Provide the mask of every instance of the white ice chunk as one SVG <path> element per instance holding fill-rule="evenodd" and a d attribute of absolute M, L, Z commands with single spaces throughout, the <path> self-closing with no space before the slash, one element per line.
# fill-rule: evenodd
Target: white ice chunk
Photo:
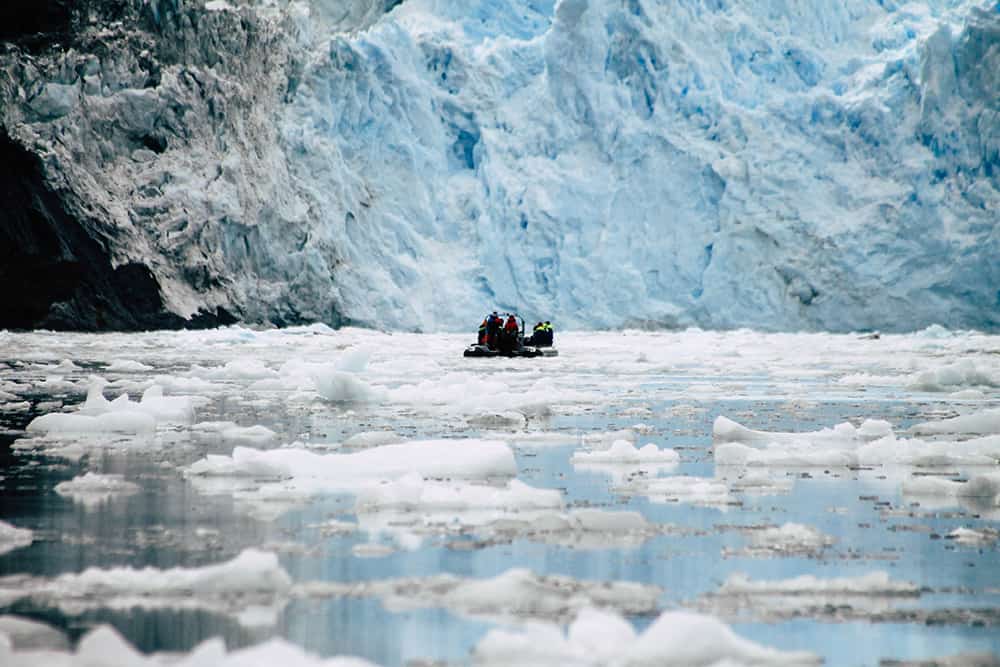
<path fill-rule="evenodd" d="M 972 414 L 963 415 L 949 419 L 931 422 L 924 422 L 911 427 L 911 431 L 916 434 L 974 434 L 979 435 L 1000 434 L 1000 407 Z"/>
<path fill-rule="evenodd" d="M 367 448 L 391 444 L 397 444 L 405 441 L 401 436 L 391 431 L 369 431 L 355 434 L 347 438 L 343 443 L 344 446 L 358 448 Z"/>
<path fill-rule="evenodd" d="M 55 490 L 58 494 L 72 499 L 85 505 L 96 505 L 117 496 L 126 496 L 138 493 L 141 489 L 137 484 L 124 480 L 123 475 L 111 474 L 100 474 L 89 472 L 81 476 L 74 477 L 72 480 L 61 482 L 55 486 Z"/>
<path fill-rule="evenodd" d="M 419 441 L 377 447 L 346 454 L 318 454 L 301 449 L 285 448 L 265 451 L 236 446 L 231 456 L 211 455 L 194 463 L 185 470 L 186 475 L 245 476 L 318 481 L 321 488 L 355 489 L 370 485 L 374 481 L 397 478 L 413 473 L 428 477 L 486 478 L 496 476 L 514 476 L 517 471 L 513 453 L 505 443 L 498 441 L 468 439 Z"/>
<path fill-rule="evenodd" d="M 9 523 L 0 520 L 0 555 L 2 555 L 22 547 L 28 546 L 32 543 L 34 538 L 33 533 L 30 529 L 19 528 Z"/>
<path fill-rule="evenodd" d="M 370 511 L 376 508 L 432 509 L 436 510 L 447 509 L 461 510 L 489 508 L 500 508 L 508 511 L 538 509 L 562 509 L 562 494 L 558 490 L 534 488 L 516 479 L 510 481 L 503 487 L 426 481 L 420 475 L 410 474 L 396 481 L 381 484 L 365 489 L 359 493 L 356 504 L 359 511 Z"/>
<path fill-rule="evenodd" d="M 193 432 L 228 442 L 248 442 L 258 444 L 276 440 L 277 434 L 272 430 L 260 425 L 249 427 L 241 427 L 231 421 L 214 421 L 212 422 L 199 422 L 191 427 Z"/>
<path fill-rule="evenodd" d="M 626 440 L 615 440 L 608 449 L 589 452 L 577 452 L 572 455 L 571 463 L 620 463 L 625 464 L 648 463 L 659 463 L 670 464 L 679 462 L 679 456 L 674 450 L 666 448 L 661 449 L 651 443 L 637 449 L 633 443 Z"/>
<path fill-rule="evenodd" d="M 939 496 L 961 498 L 975 498 L 984 499 L 995 504 L 1000 493 L 1000 472 L 994 472 L 971 477 L 967 482 L 963 482 L 931 477 L 924 477 L 907 480 L 902 484 L 902 490 L 904 494 L 915 496 Z"/>
<path fill-rule="evenodd" d="M 687 666 L 734 665 L 814 665 L 822 662 L 818 656 L 803 652 L 785 652 L 769 648 L 738 636 L 725 624 L 713 617 L 690 612 L 676 611 L 665 612 L 639 636 L 619 615 L 590 608 L 582 610 L 565 635 L 555 626 L 536 625 L 520 630 L 495 629 L 490 631 L 475 647 L 474 656 L 478 665 L 534 665 L 591 666 L 612 664 L 629 665 L 683 665 Z"/>
<path fill-rule="evenodd" d="M 860 576 L 822 579 L 811 575 L 803 575 L 789 579 L 774 581 L 753 581 L 745 574 L 737 573 L 730 576 L 717 591 L 721 595 L 842 595 L 915 596 L 920 594 L 920 587 L 905 581 L 893 581 L 885 571 L 876 571 Z"/>
<path fill-rule="evenodd" d="M 134 360 L 122 359 L 112 361 L 107 367 L 107 370 L 113 372 L 123 372 L 130 373 L 147 372 L 153 370 L 153 367 Z"/>
<path fill-rule="evenodd" d="M 0 637 L 6 636 L 13 648 L 22 651 L 30 649 L 44 649 L 65 650 L 69 645 L 67 638 L 62 632 L 44 623 L 12 615 L 2 615 L 0 619 Z M 0 662 L 0 664 L 8 664 L 5 662 Z M 3 649 L 0 649 L 1 657 Z"/>
<path fill-rule="evenodd" d="M 918 373 L 911 378 L 908 389 L 934 392 L 953 391 L 959 388 L 990 387 L 1000 387 L 1000 372 L 996 367 L 980 364 L 971 359 L 963 359 L 956 362 Z"/>
<path fill-rule="evenodd" d="M 79 573 L 67 573 L 50 579 L 38 578 L 27 581 L 20 579 L 10 582 L 6 590 L 0 582 L 0 598 L 11 601 L 25 598 L 56 605 L 66 613 L 77 614 L 96 608 L 201 608 L 231 612 L 263 600 L 270 602 L 287 595 L 291 588 L 291 579 L 274 554 L 253 549 L 247 549 L 231 560 L 214 565 L 190 568 L 179 567 L 164 569 L 149 567 L 138 569 L 130 567 L 89 568 Z"/>

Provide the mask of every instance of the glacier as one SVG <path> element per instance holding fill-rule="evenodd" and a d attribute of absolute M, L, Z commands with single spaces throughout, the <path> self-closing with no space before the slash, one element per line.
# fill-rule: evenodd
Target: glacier
<path fill-rule="evenodd" d="M 0 217 L 0 279 L 15 287 L 0 299 L 0 326 L 102 329 L 245 322 L 354 324 L 399 330 L 455 330 L 472 327 L 486 308 L 500 307 L 572 328 L 662 327 L 753 328 L 768 330 L 915 330 L 931 324 L 996 331 L 1000 324 L 1000 5 L 996 1 L 772 0 L 738 3 L 721 0 L 526 0 L 284 1 L 86 0 L 61 31 L 1 36 L 0 131 L 1 177 L 13 194 Z"/>

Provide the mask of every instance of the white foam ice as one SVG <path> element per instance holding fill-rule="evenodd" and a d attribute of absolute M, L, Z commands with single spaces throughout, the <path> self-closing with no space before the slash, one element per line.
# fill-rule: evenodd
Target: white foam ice
<path fill-rule="evenodd" d="M 745 574 L 739 573 L 731 574 L 716 592 L 720 595 L 862 595 L 885 596 L 918 596 L 921 588 L 907 581 L 893 581 L 885 571 L 875 571 L 867 574 L 853 577 L 820 578 L 812 575 L 803 575 L 787 579 L 771 581 L 752 580 Z"/>
<path fill-rule="evenodd" d="M 651 664 L 697 666 L 724 665 L 814 665 L 822 662 L 818 656 L 805 652 L 787 652 L 769 648 L 738 636 L 731 628 L 714 617 L 685 611 L 669 611 L 663 613 L 640 635 L 620 615 L 585 607 L 564 633 L 558 626 L 537 624 L 518 630 L 493 629 L 475 647 L 474 658 L 477 665 L 556 665 L 576 667 L 606 665 L 638 666 Z"/>
<path fill-rule="evenodd" d="M 0 556 L 12 551 L 32 544 L 34 537 L 33 531 L 23 528 L 19 528 L 7 522 L 0 520 Z"/>
<path fill-rule="evenodd" d="M 74 651 L 67 651 L 50 649 L 19 648 L 5 635 L 0 634 L 0 663 L 7 667 L 77 667 L 84 664 L 93 667 L 197 667 L 271 667 L 276 664 L 285 667 L 376 667 L 373 663 L 354 657 L 320 658 L 283 639 L 277 638 L 246 648 L 228 651 L 222 639 L 210 639 L 198 645 L 189 653 L 144 655 L 138 651 L 111 626 L 101 625 L 82 636 Z"/>
<path fill-rule="evenodd" d="M 61 482 L 55 486 L 55 490 L 58 494 L 69 498 L 86 506 L 98 505 L 115 497 L 133 495 L 139 492 L 140 488 L 137 484 L 125 480 L 122 475 L 114 474 L 100 474 L 92 472 L 88 472 L 83 475 L 75 477 L 71 480 Z"/>

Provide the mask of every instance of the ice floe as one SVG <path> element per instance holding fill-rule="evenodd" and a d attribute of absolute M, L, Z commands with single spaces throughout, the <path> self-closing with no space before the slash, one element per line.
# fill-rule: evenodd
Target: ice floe
<path fill-rule="evenodd" d="M 191 667 L 261 667 L 279 665 L 286 667 L 375 667 L 374 663 L 355 657 L 320 658 L 283 639 L 277 638 L 246 648 L 228 651 L 222 639 L 210 639 L 196 646 L 189 654 L 145 655 L 138 651 L 110 626 L 103 625 L 89 631 L 79 642 L 74 651 L 28 648 L 20 649 L 6 635 L 0 634 L 0 663 L 7 667 L 75 667 L 81 665 L 92 667 Z"/>
<path fill-rule="evenodd" d="M 615 440 L 608 449 L 586 452 L 576 452 L 572 455 L 571 462 L 576 463 L 628 464 L 645 463 L 673 464 L 679 462 L 679 456 L 674 450 L 666 448 L 660 449 L 654 444 L 648 444 L 638 449 L 632 442 L 625 440 Z"/>
<path fill-rule="evenodd" d="M 736 554 L 752 556 L 818 555 L 835 543 L 835 539 L 810 526 L 792 522 L 788 522 L 780 526 L 757 528 L 748 528 L 745 532 L 749 544 Z"/>
<path fill-rule="evenodd" d="M 29 546 L 34 540 L 34 534 L 30 529 L 20 528 L 4 521 L 0 520 L 0 555 L 2 555 L 22 547 Z"/>
<path fill-rule="evenodd" d="M 55 486 L 55 492 L 87 506 L 96 505 L 118 496 L 126 496 L 138 493 L 141 489 L 137 484 L 124 480 L 123 475 L 111 474 L 100 474 L 92 472 L 88 472 L 83 475 L 75 477 L 71 480 L 61 482 Z"/>
<path fill-rule="evenodd" d="M 296 586 L 297 594 L 308 597 L 377 597 L 388 610 L 397 611 L 434 607 L 440 607 L 461 615 L 507 621 L 542 619 L 555 621 L 570 620 L 581 610 L 588 607 L 611 609 L 624 614 L 649 614 L 657 610 L 662 590 L 657 586 L 625 581 L 587 581 L 559 575 L 539 575 L 522 568 L 514 568 L 491 578 L 481 579 L 462 578 L 447 574 L 420 577 L 348 583 L 330 582 L 310 582 Z"/>
<path fill-rule="evenodd" d="M 561 509 L 563 504 L 562 495 L 558 490 L 534 488 L 516 479 L 510 480 L 504 487 L 497 487 L 447 482 L 428 481 L 419 475 L 411 473 L 395 481 L 380 484 L 363 489 L 359 492 L 356 503 L 357 510 L 370 512 L 380 508 L 411 509 L 422 511 L 496 509 L 511 511 L 542 509 Z"/>
<path fill-rule="evenodd" d="M 96 608 L 189 608 L 236 614 L 254 606 L 274 604 L 275 600 L 288 595 L 292 585 L 291 579 L 274 554 L 248 548 L 231 560 L 218 564 L 191 568 L 177 567 L 168 569 L 120 567 L 87 569 L 79 573 L 69 573 L 50 578 L 40 578 L 17 575 L 0 578 L 0 601 L 8 605 L 19 599 L 29 599 L 36 604 L 56 607 L 66 614 L 77 615 Z"/>
<path fill-rule="evenodd" d="M 725 665 L 814 665 L 823 662 L 818 656 L 805 652 L 786 652 L 764 646 L 740 637 L 730 627 L 713 617 L 692 612 L 666 611 L 640 635 L 619 615 L 590 608 L 582 609 L 565 633 L 557 626 L 537 624 L 520 630 L 494 629 L 475 646 L 474 658 L 477 665 L 531 665 L 592 666 L 612 664 L 626 666 L 650 665 L 654 664 L 696 666 Z"/>
<path fill-rule="evenodd" d="M 69 647 L 69 642 L 65 634 L 49 625 L 23 617 L 11 615 L 2 615 L 0 619 L 0 638 L 5 636 L 9 643 L 9 648 L 24 651 L 30 649 L 45 649 L 64 650 Z M 0 657 L 3 657 L 3 648 L 0 648 Z"/>
<path fill-rule="evenodd" d="M 979 435 L 1000 434 L 1000 408 L 999 408 L 937 421 L 920 423 L 913 426 L 910 430 L 915 434 L 972 434 Z"/>
<path fill-rule="evenodd" d="M 240 476 L 301 481 L 311 490 L 346 490 L 362 488 L 380 480 L 395 479 L 413 473 L 431 478 L 481 478 L 514 476 L 517 471 L 513 454 L 509 446 L 500 441 L 468 439 L 418 441 L 380 446 L 351 453 L 318 454 L 299 448 L 285 448 L 266 450 L 236 447 L 231 456 L 209 455 L 184 469 L 187 476 Z"/>
<path fill-rule="evenodd" d="M 893 581 L 885 571 L 877 571 L 854 577 L 820 578 L 812 575 L 803 575 L 788 579 L 772 581 L 751 580 L 747 575 L 740 573 L 732 574 L 718 589 L 719 595 L 861 595 L 894 596 L 916 596 L 920 594 L 920 588 L 914 584 L 904 581 Z"/>
<path fill-rule="evenodd" d="M 270 429 L 260 425 L 248 427 L 242 427 L 231 421 L 212 421 L 210 422 L 200 422 L 193 425 L 190 430 L 207 439 L 216 439 L 228 442 L 243 442 L 259 444 L 274 441 L 278 435 Z"/>

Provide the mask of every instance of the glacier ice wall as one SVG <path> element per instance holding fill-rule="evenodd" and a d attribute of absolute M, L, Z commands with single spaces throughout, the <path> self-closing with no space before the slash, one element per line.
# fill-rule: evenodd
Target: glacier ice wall
<path fill-rule="evenodd" d="M 473 321 L 481 307 L 495 303 L 576 326 L 685 325 L 795 329 L 911 329 L 933 323 L 994 329 L 1000 324 L 999 139 L 1000 14 L 994 2 L 935 1 L 919 5 L 856 0 L 727 2 L 718 0 L 596 0 L 459 2 L 409 0 L 365 33 L 334 38 L 313 56 L 283 128 L 295 171 L 352 253 L 337 284 L 347 311 L 362 320 L 404 327 L 418 311 L 448 326 Z"/>
<path fill-rule="evenodd" d="M 116 22 L 83 24 L 76 42 L 36 55 L 17 49 L 0 54 L 14 75 L 0 82 L 0 122 L 13 143 L 37 159 L 39 201 L 54 198 L 103 254 L 109 285 L 122 267 L 141 267 L 160 292 L 148 307 L 184 318 L 210 315 L 282 323 L 316 320 L 408 329 L 469 328 L 487 307 L 516 308 L 526 316 L 576 327 L 658 326 L 753 327 L 768 329 L 915 329 L 934 323 L 996 330 L 1000 322 L 1000 5 L 982 0 L 933 0 L 919 4 L 877 0 L 674 0 L 417 0 L 209 1 L 88 0 L 126 15 Z M 82 299 L 55 288 L 42 323 L 72 322 Z M 127 309 L 128 290 L 110 300 Z"/>

